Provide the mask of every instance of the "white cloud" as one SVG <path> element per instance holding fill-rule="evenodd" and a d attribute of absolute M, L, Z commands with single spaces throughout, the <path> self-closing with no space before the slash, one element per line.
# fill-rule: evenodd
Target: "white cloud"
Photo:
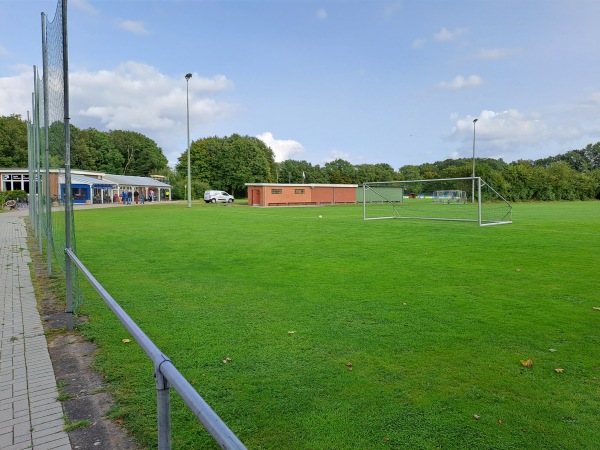
<path fill-rule="evenodd" d="M 455 39 L 458 37 L 467 33 L 468 29 L 464 28 L 456 28 L 453 30 L 448 30 L 447 28 L 443 27 L 440 31 L 433 36 L 435 40 L 442 41 L 450 41 Z"/>
<path fill-rule="evenodd" d="M 74 7 L 91 15 L 99 15 L 99 11 L 91 5 L 88 1 L 89 0 L 71 0 L 70 2 Z"/>
<path fill-rule="evenodd" d="M 481 59 L 485 59 L 492 60 L 499 59 L 511 56 L 520 53 L 520 49 L 512 49 L 501 48 L 497 49 L 482 49 L 478 52 L 477 57 Z"/>
<path fill-rule="evenodd" d="M 171 165 L 186 147 L 187 116 L 186 111 L 186 82 L 183 74 L 177 77 L 167 76 L 154 67 L 136 62 L 127 62 L 114 69 L 92 72 L 78 69 L 70 73 L 70 107 L 71 123 L 80 129 L 94 128 L 100 131 L 117 130 L 129 130 L 141 133 L 153 140 L 161 147 Z M 237 105 L 217 100 L 214 96 L 233 88 L 233 83 L 223 75 L 204 77 L 195 72 L 189 82 L 190 132 L 192 140 L 202 136 L 207 125 L 227 119 L 237 112 Z M 18 75 L 10 77 L 0 77 L 0 115 L 20 114 L 24 119 L 31 108 L 31 95 L 33 88 L 31 67 L 20 66 Z"/>
<path fill-rule="evenodd" d="M 150 33 L 145 27 L 144 22 L 129 20 L 120 20 L 118 23 L 119 28 L 120 28 L 133 34 L 140 35 L 146 35 Z"/>
<path fill-rule="evenodd" d="M 438 84 L 438 87 L 443 89 L 456 90 L 460 89 L 477 87 L 481 85 L 483 81 L 478 75 L 472 75 L 466 78 L 462 76 L 455 77 L 452 81 L 448 82 L 444 81 Z"/>
<path fill-rule="evenodd" d="M 342 159 L 348 161 L 351 159 L 351 155 L 348 153 L 340 150 L 334 149 L 330 151 L 329 155 L 326 159 L 325 157 L 325 162 L 330 162 L 334 161 L 338 159 Z"/>
<path fill-rule="evenodd" d="M 275 155 L 275 161 L 279 162 L 298 157 L 304 152 L 304 148 L 299 142 L 291 140 L 276 140 L 271 132 L 266 132 L 256 136 L 256 137 L 265 143 L 268 147 L 272 149 Z"/>
<path fill-rule="evenodd" d="M 416 49 L 423 48 L 425 45 L 427 41 L 426 39 L 422 38 L 417 38 L 412 42 L 411 46 Z"/>
<path fill-rule="evenodd" d="M 328 16 L 328 15 L 325 9 L 321 8 L 316 11 L 316 16 L 318 20 L 326 20 Z"/>
<path fill-rule="evenodd" d="M 512 108 L 498 112 L 486 110 L 481 112 L 475 125 L 476 145 L 476 155 L 480 157 L 503 158 L 509 161 L 519 159 L 521 154 L 532 154 L 536 149 L 545 154 L 549 154 L 548 148 L 555 149 L 557 143 L 567 143 L 579 139 L 584 132 L 577 123 L 556 122 L 550 117 L 535 113 L 525 113 Z M 476 117 L 470 116 L 459 118 L 452 114 L 451 119 L 456 122 L 450 134 L 446 136 L 447 140 L 460 142 L 463 149 L 462 158 L 471 155 L 474 126 L 473 121 Z"/>
<path fill-rule="evenodd" d="M 31 67 L 19 66 L 17 69 L 20 74 L 10 77 L 0 77 L 0 115 L 5 116 L 15 114 L 20 114 L 24 120 L 27 116 L 27 112 L 32 110 L 33 73 Z"/>
<path fill-rule="evenodd" d="M 402 1 L 400 0 L 396 0 L 396 1 L 384 4 L 384 16 L 386 17 L 390 17 L 394 16 L 397 12 L 401 10 L 402 6 Z"/>
<path fill-rule="evenodd" d="M 468 28 L 456 28 L 453 30 L 449 30 L 444 26 L 441 30 L 433 35 L 433 40 L 437 41 L 444 42 L 452 41 L 465 34 L 468 32 Z M 424 47 L 429 40 L 425 38 L 417 38 L 413 40 L 411 46 L 415 49 L 419 49 Z"/>

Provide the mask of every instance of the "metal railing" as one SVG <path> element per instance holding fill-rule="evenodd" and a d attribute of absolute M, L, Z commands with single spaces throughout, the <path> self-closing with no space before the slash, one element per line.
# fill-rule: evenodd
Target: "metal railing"
<path fill-rule="evenodd" d="M 227 426 L 176 368 L 167 356 L 163 354 L 160 350 L 122 308 L 106 290 L 95 278 L 73 252 L 70 248 L 65 248 L 68 268 L 69 260 L 74 263 L 144 351 L 154 364 L 156 382 L 157 396 L 158 450 L 167 450 L 171 448 L 171 434 L 170 401 L 169 389 L 171 385 L 218 444 L 224 449 L 247 449 L 244 445 Z"/>

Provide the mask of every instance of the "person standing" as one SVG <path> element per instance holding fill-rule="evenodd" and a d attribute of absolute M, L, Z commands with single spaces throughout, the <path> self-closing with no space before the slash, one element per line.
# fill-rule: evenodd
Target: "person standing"
<path fill-rule="evenodd" d="M 123 205 L 126 205 L 127 201 L 127 195 L 126 191 L 122 191 L 121 196 L 121 201 Z"/>
<path fill-rule="evenodd" d="M 127 192 L 127 202 L 130 206 L 132 203 L 132 194 L 131 190 Z"/>

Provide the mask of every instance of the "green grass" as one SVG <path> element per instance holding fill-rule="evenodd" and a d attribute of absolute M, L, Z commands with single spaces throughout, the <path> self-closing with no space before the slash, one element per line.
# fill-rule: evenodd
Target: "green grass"
<path fill-rule="evenodd" d="M 248 447 L 255 449 L 445 448 L 468 449 L 539 449 L 594 448 L 600 440 L 600 365 L 598 358 L 600 289 L 599 276 L 600 202 L 514 204 L 512 225 L 480 228 L 470 223 L 392 220 L 362 221 L 362 207 L 258 208 L 195 204 L 191 210 L 181 205 L 76 211 L 79 257 Z M 151 364 L 135 343 L 123 344 L 128 334 L 98 297 L 88 292 L 81 310 L 90 316 L 84 332 L 101 346 L 97 364 L 111 384 L 120 405 L 116 413 L 144 446 L 156 446 L 156 395 Z M 179 449 L 218 448 L 173 393 L 173 447 Z M 520 365 L 521 360 L 533 359 L 531 370 Z"/>
<path fill-rule="evenodd" d="M 92 423 L 92 422 L 88 420 L 72 421 L 65 417 L 65 424 L 66 422 L 64 429 L 65 432 L 69 432 L 73 431 L 77 429 L 89 427 Z"/>

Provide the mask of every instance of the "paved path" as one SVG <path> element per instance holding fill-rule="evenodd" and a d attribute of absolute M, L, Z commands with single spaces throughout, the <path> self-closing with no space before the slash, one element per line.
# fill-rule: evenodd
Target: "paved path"
<path fill-rule="evenodd" d="M 33 449 L 38 450 L 54 449 L 71 450 L 69 438 L 64 429 L 65 423 L 62 405 L 57 399 L 58 393 L 55 377 L 33 288 L 28 264 L 31 260 L 26 242 L 26 232 L 23 217 L 28 211 L 12 211 L 0 214 L 0 449 L 5 450 Z"/>

